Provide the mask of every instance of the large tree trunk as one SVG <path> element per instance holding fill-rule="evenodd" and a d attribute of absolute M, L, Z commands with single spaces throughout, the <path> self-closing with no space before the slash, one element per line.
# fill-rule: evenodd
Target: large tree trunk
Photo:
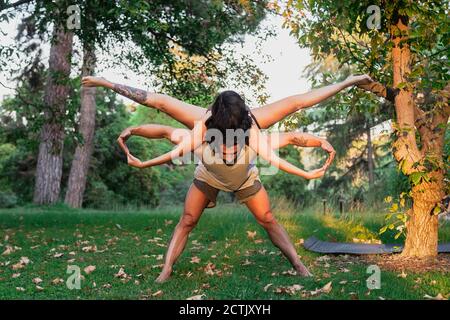
<path fill-rule="evenodd" d="M 50 204 L 58 201 L 60 193 L 63 159 L 64 129 L 64 123 L 66 104 L 70 88 L 67 82 L 70 75 L 72 47 L 73 43 L 73 33 L 65 31 L 63 25 L 57 25 L 54 29 L 50 51 L 48 75 L 44 91 L 44 101 L 46 108 L 44 112 L 45 122 L 40 133 L 40 141 L 38 158 L 37 163 L 34 196 L 34 202 L 38 204 Z"/>
<path fill-rule="evenodd" d="M 81 99 L 80 118 L 79 131 L 82 135 L 83 141 L 77 145 L 71 167 L 68 184 L 68 187 L 65 198 L 65 203 L 74 208 L 79 208 L 82 206 L 83 196 L 85 190 L 90 161 L 93 149 L 94 142 L 95 122 L 96 109 L 95 96 L 96 91 L 95 87 L 82 87 L 81 92 Z M 96 59 L 94 46 L 85 45 L 84 50 L 84 54 L 82 70 L 82 76 L 93 75 L 95 68 L 95 63 Z"/>
<path fill-rule="evenodd" d="M 442 186 L 434 182 L 430 183 L 422 182 L 412 188 L 413 207 L 408 211 L 408 221 L 406 225 L 406 241 L 402 256 L 407 258 L 414 257 L 428 257 L 437 255 L 438 232 L 437 223 L 437 217 L 432 215 L 432 210 L 439 200 L 437 195 L 442 191 Z M 416 140 L 415 117 L 415 105 L 411 88 L 407 85 L 402 87 L 395 99 L 395 105 L 397 120 L 397 138 L 393 146 L 394 156 L 399 163 L 404 174 L 409 175 L 418 171 L 426 171 L 421 164 L 422 155 L 418 148 Z M 411 65 L 411 55 L 408 43 L 408 17 L 401 16 L 391 28 L 391 33 L 393 44 L 392 54 L 393 64 L 393 84 L 396 89 L 401 83 L 407 83 Z"/>
<path fill-rule="evenodd" d="M 369 188 L 372 189 L 374 184 L 374 163 L 373 146 L 372 142 L 371 129 L 370 125 L 367 125 L 366 131 L 367 137 L 367 152 L 368 172 L 369 184 Z"/>

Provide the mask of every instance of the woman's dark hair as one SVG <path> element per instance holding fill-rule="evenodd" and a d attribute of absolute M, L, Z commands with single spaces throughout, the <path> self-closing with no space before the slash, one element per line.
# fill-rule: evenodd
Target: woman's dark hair
<path fill-rule="evenodd" d="M 253 120 L 250 114 L 250 111 L 243 98 L 239 94 L 234 91 L 228 90 L 229 91 L 224 91 L 217 95 L 213 103 L 209 109 L 211 112 L 211 116 L 207 119 L 205 124 L 208 129 L 217 129 L 223 136 L 225 138 L 227 129 L 235 129 L 233 130 L 242 129 L 246 134 L 248 129 L 250 129 L 253 123 Z M 248 139 L 245 139 L 248 145 Z M 229 144 L 228 140 L 226 144 Z"/>

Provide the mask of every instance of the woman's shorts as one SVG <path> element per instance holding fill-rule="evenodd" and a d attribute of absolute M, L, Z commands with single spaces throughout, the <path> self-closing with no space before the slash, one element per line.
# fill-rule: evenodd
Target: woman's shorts
<path fill-rule="evenodd" d="M 216 200 L 218 193 L 220 190 L 211 186 L 205 182 L 194 178 L 193 184 L 201 191 L 202 191 L 210 202 L 208 203 L 207 208 L 211 208 L 216 206 Z M 240 203 L 244 203 L 251 199 L 262 187 L 260 180 L 256 180 L 252 186 L 239 190 L 233 192 L 236 197 Z"/>

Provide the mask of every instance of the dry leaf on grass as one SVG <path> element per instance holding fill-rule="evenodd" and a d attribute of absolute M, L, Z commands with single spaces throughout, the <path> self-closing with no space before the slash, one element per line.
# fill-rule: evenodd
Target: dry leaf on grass
<path fill-rule="evenodd" d="M 40 284 L 43 280 L 41 278 L 37 277 L 33 279 L 32 282 L 36 284 Z"/>
<path fill-rule="evenodd" d="M 303 289 L 303 286 L 297 284 L 293 284 L 295 285 L 289 286 L 279 287 L 275 288 L 275 293 L 280 293 L 278 294 L 286 293 L 292 295 L 293 295 L 297 292 Z"/>
<path fill-rule="evenodd" d="M 159 290 L 152 294 L 153 297 L 159 297 L 163 295 L 163 291 L 161 290 Z"/>
<path fill-rule="evenodd" d="M 96 267 L 92 265 L 91 265 L 89 266 L 88 266 L 84 268 L 84 272 L 87 274 L 89 274 L 96 270 Z"/>
<path fill-rule="evenodd" d="M 94 246 L 86 246 L 82 248 L 82 251 L 85 252 L 96 252 L 97 250 L 97 249 L 96 245 L 92 245 Z"/>
<path fill-rule="evenodd" d="M 424 297 L 425 299 L 432 300 L 447 300 L 447 298 L 446 298 L 440 293 L 438 293 L 435 297 L 425 294 Z"/>
<path fill-rule="evenodd" d="M 200 263 L 201 259 L 199 257 L 195 256 L 191 258 L 190 263 Z"/>
<path fill-rule="evenodd" d="M 195 295 L 187 298 L 186 300 L 202 300 L 202 299 L 204 295 L 205 294 L 200 294 L 202 295 Z"/>
<path fill-rule="evenodd" d="M 330 281 L 321 288 L 310 292 L 312 296 L 313 295 L 317 295 L 323 293 L 328 294 L 332 289 L 332 282 Z"/>
<path fill-rule="evenodd" d="M 254 239 L 257 233 L 256 231 L 246 231 L 247 233 L 247 237 L 250 239 Z"/>
<path fill-rule="evenodd" d="M 26 291 L 25 290 L 25 288 L 21 287 L 16 287 L 16 290 L 22 292 Z"/>
<path fill-rule="evenodd" d="M 54 279 L 50 282 L 54 285 L 60 284 L 65 282 L 64 281 L 62 278 L 61 278 L 56 278 Z"/>
<path fill-rule="evenodd" d="M 55 258 L 59 258 L 63 256 L 65 254 L 63 253 L 56 253 L 52 256 Z"/>
<path fill-rule="evenodd" d="M 264 287 L 264 292 L 267 292 L 268 289 L 270 289 L 268 288 L 272 286 L 272 283 L 270 283 L 265 286 Z"/>

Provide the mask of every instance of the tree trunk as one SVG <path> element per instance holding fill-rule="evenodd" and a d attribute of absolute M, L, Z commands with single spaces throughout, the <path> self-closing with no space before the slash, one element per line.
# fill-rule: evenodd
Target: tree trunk
<path fill-rule="evenodd" d="M 73 32 L 65 32 L 63 25 L 57 25 L 53 31 L 52 44 L 50 50 L 48 75 L 44 91 L 44 101 L 46 108 L 44 111 L 45 122 L 40 133 L 40 142 L 37 163 L 34 196 L 34 202 L 38 204 L 50 204 L 58 201 L 60 193 L 63 160 L 64 130 L 64 120 L 67 100 L 70 88 L 67 82 L 70 75 L 73 40 Z"/>
<path fill-rule="evenodd" d="M 405 246 L 401 256 L 408 257 L 432 257 L 437 255 L 438 237 L 438 215 L 433 213 L 434 206 L 440 202 L 444 195 L 443 172 L 434 172 L 429 174 L 432 178 L 430 182 L 424 182 L 412 188 L 413 207 L 409 212 L 409 219 L 406 225 L 407 231 Z"/>
<path fill-rule="evenodd" d="M 82 207 L 83 195 L 85 190 L 91 155 L 93 151 L 95 127 L 96 106 L 95 97 L 96 90 L 95 87 L 81 87 L 81 97 L 80 118 L 79 131 L 82 135 L 83 141 L 77 145 L 71 167 L 68 183 L 68 187 L 65 198 L 65 203 L 71 207 L 78 208 Z M 84 54 L 82 70 L 82 77 L 94 74 L 96 58 L 94 46 L 85 45 L 84 50 Z"/>
<path fill-rule="evenodd" d="M 393 152 L 396 159 L 400 164 L 404 174 L 409 175 L 418 171 L 427 171 L 421 164 L 422 155 L 418 148 L 416 140 L 415 117 L 414 111 L 415 107 L 411 88 L 407 78 L 410 72 L 411 62 L 411 52 L 407 41 L 409 32 L 408 23 L 408 17 L 401 15 L 391 29 L 391 35 L 393 43 L 392 55 L 393 63 L 393 82 L 394 88 L 401 88 L 395 98 L 395 105 L 397 121 L 397 138 L 393 146 Z M 437 225 L 437 217 L 432 215 L 432 210 L 436 204 L 438 196 L 442 189 L 443 185 L 437 182 L 429 183 L 424 181 L 412 188 L 412 197 L 413 203 L 412 207 L 408 212 L 408 221 L 406 225 L 406 241 L 402 256 L 406 258 L 417 257 L 429 257 L 437 255 L 438 230 Z"/>
<path fill-rule="evenodd" d="M 367 125 L 366 131 L 367 137 L 367 152 L 368 172 L 369 184 L 369 188 L 372 189 L 374 184 L 374 163 L 373 148 L 370 125 Z"/>

